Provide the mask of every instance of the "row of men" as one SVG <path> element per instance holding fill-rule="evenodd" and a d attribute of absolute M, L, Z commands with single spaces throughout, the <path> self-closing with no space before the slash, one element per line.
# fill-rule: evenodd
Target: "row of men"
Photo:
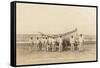
<path fill-rule="evenodd" d="M 49 37 L 41 38 L 37 37 L 33 42 L 33 38 L 31 36 L 30 41 L 32 44 L 32 45 L 36 45 L 39 50 L 42 50 L 43 45 L 44 46 L 46 50 L 46 51 L 50 51 L 49 50 L 51 47 L 52 51 L 56 51 L 56 46 L 57 44 L 55 43 L 58 43 L 58 47 L 59 51 L 62 51 L 63 46 L 62 45 L 62 41 L 63 43 L 61 35 L 59 38 L 57 38 L 51 37 L 53 38 Z"/>
<path fill-rule="evenodd" d="M 36 45 L 36 46 L 38 50 L 42 50 L 43 46 L 45 47 L 46 51 L 50 51 L 49 50 L 51 47 L 51 51 L 56 51 L 56 49 L 57 47 L 59 52 L 63 51 L 63 46 L 62 42 L 63 44 L 63 40 L 62 36 L 61 36 L 57 38 L 53 37 L 49 37 L 41 38 L 37 37 L 34 41 L 32 37 L 30 39 L 30 43 L 31 41 L 32 45 Z M 81 33 L 78 40 L 77 40 L 73 37 L 75 36 L 71 36 L 69 42 L 71 46 L 71 50 L 73 51 L 75 47 L 76 46 L 74 46 L 76 42 L 80 43 L 78 44 L 78 48 L 80 51 L 83 50 L 83 37 Z"/>

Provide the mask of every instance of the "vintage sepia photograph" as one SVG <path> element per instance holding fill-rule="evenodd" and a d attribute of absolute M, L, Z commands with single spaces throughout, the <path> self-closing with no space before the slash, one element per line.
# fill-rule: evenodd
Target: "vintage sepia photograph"
<path fill-rule="evenodd" d="M 97 36 L 96 27 L 96 7 L 81 6 L 65 5 L 57 5 L 51 4 L 53 5 L 48 4 L 32 3 L 16 3 L 16 65 L 24 65 L 39 64 L 43 64 L 58 63 L 77 62 L 92 61 L 96 61 L 97 59 L 97 51 L 96 34 Z"/>

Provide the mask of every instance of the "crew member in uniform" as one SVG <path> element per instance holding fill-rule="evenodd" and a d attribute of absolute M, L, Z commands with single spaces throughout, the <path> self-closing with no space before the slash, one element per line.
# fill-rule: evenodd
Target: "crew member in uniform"
<path fill-rule="evenodd" d="M 52 52 L 56 50 L 55 45 L 56 40 L 53 36 L 52 41 Z"/>
<path fill-rule="evenodd" d="M 70 38 L 71 50 L 72 51 L 74 51 L 74 46 L 75 40 L 73 36 L 70 37 Z"/>
<path fill-rule="evenodd" d="M 61 52 L 63 48 L 62 43 L 62 39 L 61 35 L 58 39 L 59 43 L 59 52 Z"/>
<path fill-rule="evenodd" d="M 36 44 L 36 49 L 39 50 L 39 42 L 40 42 L 38 37 L 37 37 L 35 42 Z"/>
<path fill-rule="evenodd" d="M 79 39 L 79 46 L 78 44 L 79 51 L 83 51 L 83 47 L 84 49 L 83 45 L 84 39 L 82 34 L 80 34 Z"/>
<path fill-rule="evenodd" d="M 28 46 L 28 50 L 32 51 L 30 50 L 32 50 L 34 46 L 34 42 L 33 37 L 30 37 L 29 42 L 30 45 Z"/>

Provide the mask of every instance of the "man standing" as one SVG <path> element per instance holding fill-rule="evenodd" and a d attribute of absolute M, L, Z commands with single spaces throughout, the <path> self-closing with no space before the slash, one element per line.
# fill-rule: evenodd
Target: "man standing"
<path fill-rule="evenodd" d="M 34 45 L 33 37 L 30 37 L 29 42 L 30 46 L 29 44 L 29 50 L 31 51 L 33 49 Z"/>
<path fill-rule="evenodd" d="M 52 39 L 52 51 L 55 51 L 55 43 L 56 41 L 54 37 Z"/>
<path fill-rule="evenodd" d="M 34 37 L 30 37 L 29 42 L 32 44 L 30 45 L 34 45 L 33 38 Z"/>
<path fill-rule="evenodd" d="M 52 40 L 50 36 L 48 39 L 48 49 L 46 50 L 52 49 Z"/>
<path fill-rule="evenodd" d="M 61 36 L 58 38 L 59 42 L 59 52 L 61 52 L 63 48 L 62 43 L 62 37 Z"/>
<path fill-rule="evenodd" d="M 83 36 L 84 35 L 80 34 L 79 39 L 79 47 L 78 45 L 79 51 L 82 51 L 83 49 L 83 43 L 84 41 Z"/>
<path fill-rule="evenodd" d="M 39 38 L 37 37 L 35 42 L 36 44 L 37 51 L 39 48 Z"/>
<path fill-rule="evenodd" d="M 47 47 L 47 37 L 45 37 L 44 40 L 44 47 L 46 51 L 47 49 L 46 50 Z"/>
<path fill-rule="evenodd" d="M 71 36 L 70 41 L 71 47 L 71 51 L 74 51 L 74 46 L 75 40 L 73 36 Z"/>
<path fill-rule="evenodd" d="M 49 51 L 50 46 L 49 45 L 49 41 L 47 36 L 46 38 L 47 42 L 46 43 L 46 51 Z"/>
<path fill-rule="evenodd" d="M 42 49 L 42 42 L 40 38 L 39 40 L 38 47 L 41 52 Z"/>

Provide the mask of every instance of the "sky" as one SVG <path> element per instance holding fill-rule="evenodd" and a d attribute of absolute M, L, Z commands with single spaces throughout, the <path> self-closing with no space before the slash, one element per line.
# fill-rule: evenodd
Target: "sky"
<path fill-rule="evenodd" d="M 16 13 L 17 17 L 16 18 L 17 34 L 26 34 L 35 33 L 42 32 L 46 34 L 56 34 L 68 32 L 75 29 L 76 28 L 78 29 L 78 33 L 87 34 L 95 35 L 96 33 L 96 8 L 90 7 L 83 7 L 67 6 L 51 5 L 47 5 L 35 4 L 21 3 L 17 3 L 17 8 Z"/>

